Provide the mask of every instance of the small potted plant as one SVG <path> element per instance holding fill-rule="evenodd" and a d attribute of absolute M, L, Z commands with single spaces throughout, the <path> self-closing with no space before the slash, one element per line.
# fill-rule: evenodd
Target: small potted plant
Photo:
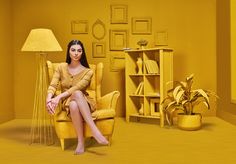
<path fill-rule="evenodd" d="M 196 130 L 201 128 L 202 120 L 201 122 L 202 117 L 200 113 L 195 113 L 193 108 L 201 103 L 203 103 L 210 110 L 209 97 L 211 95 L 215 97 L 219 97 L 213 92 L 208 90 L 198 89 L 192 89 L 193 79 L 194 75 L 193 74 L 188 77 L 187 77 L 185 82 L 181 81 L 175 81 L 174 84 L 174 88 L 169 90 L 166 97 L 162 102 L 161 104 L 163 107 L 163 111 L 165 114 L 167 122 L 171 125 L 173 124 L 173 116 L 176 110 L 177 111 L 183 111 L 180 113 L 178 113 L 177 118 L 177 126 L 182 129 L 187 130 Z"/>

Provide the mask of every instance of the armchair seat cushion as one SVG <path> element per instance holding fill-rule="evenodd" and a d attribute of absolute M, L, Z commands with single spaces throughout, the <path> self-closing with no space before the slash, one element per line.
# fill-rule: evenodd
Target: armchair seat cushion
<path fill-rule="evenodd" d="M 92 114 L 93 121 L 94 120 L 98 120 L 103 119 L 114 118 L 115 116 L 115 110 L 113 109 L 101 109 L 94 111 Z M 67 122 L 69 121 L 70 123 L 71 119 L 70 116 L 67 116 L 67 112 L 66 111 L 62 111 L 58 113 L 56 118 L 58 119 L 55 121 L 60 122 Z"/>

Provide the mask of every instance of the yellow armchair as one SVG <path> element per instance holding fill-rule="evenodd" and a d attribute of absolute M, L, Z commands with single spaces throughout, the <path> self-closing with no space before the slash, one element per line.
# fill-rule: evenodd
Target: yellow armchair
<path fill-rule="evenodd" d="M 114 120 L 117 101 L 119 97 L 120 93 L 119 91 L 114 91 L 103 96 L 101 96 L 101 84 L 103 73 L 103 63 L 98 63 L 97 65 L 91 64 L 89 65 L 91 69 L 93 69 L 94 73 L 93 77 L 92 77 L 90 85 L 86 91 L 88 92 L 91 97 L 95 98 L 95 99 L 97 103 L 97 109 L 92 114 L 93 120 L 94 118 L 95 123 L 103 135 L 106 136 L 109 141 L 109 144 L 111 144 L 112 134 L 113 134 L 114 124 L 115 120 Z M 66 114 L 66 111 L 63 109 L 61 104 L 59 104 L 54 117 L 54 122 L 55 130 L 57 135 L 60 140 L 62 150 L 64 150 L 65 146 L 64 147 L 65 143 L 64 140 L 66 139 L 73 138 L 77 138 L 76 132 L 70 119 Z M 52 63 L 51 61 L 47 61 L 48 78 L 50 83 L 54 72 L 59 63 Z M 84 121 L 85 126 L 84 133 L 85 137 L 91 137 L 92 135 L 90 130 Z M 60 89 L 58 89 L 56 93 L 56 94 L 60 94 Z"/>

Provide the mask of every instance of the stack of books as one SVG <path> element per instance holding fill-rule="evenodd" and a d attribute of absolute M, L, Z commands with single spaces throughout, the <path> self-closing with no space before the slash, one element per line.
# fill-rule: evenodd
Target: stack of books
<path fill-rule="evenodd" d="M 143 95 L 144 94 L 143 90 L 144 82 L 142 82 L 144 81 L 140 82 L 134 94 L 137 95 Z"/>
<path fill-rule="evenodd" d="M 147 71 L 148 74 L 159 74 L 159 68 L 157 62 L 154 60 L 146 60 L 144 61 Z"/>

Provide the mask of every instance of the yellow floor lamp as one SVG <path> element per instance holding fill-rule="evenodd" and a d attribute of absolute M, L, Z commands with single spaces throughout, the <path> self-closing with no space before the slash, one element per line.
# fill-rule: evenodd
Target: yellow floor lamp
<path fill-rule="evenodd" d="M 38 65 L 37 70 L 36 84 L 35 91 L 34 104 L 32 122 L 31 127 L 30 138 L 31 136 L 30 143 L 30 144 L 35 143 L 45 144 L 49 145 L 54 143 L 53 131 L 52 127 L 53 121 L 51 116 L 49 116 L 46 110 L 46 99 L 48 79 L 46 77 L 46 52 L 62 51 L 62 49 L 54 35 L 52 31 L 49 29 L 37 28 L 39 29 L 32 29 L 29 34 L 21 50 L 21 51 L 36 52 Z"/>

